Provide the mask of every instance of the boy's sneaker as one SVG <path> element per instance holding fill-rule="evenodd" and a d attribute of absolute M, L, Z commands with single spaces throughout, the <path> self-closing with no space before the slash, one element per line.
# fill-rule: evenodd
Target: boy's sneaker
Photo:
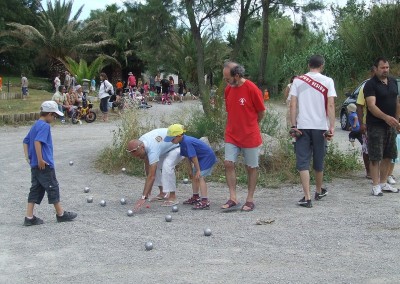
<path fill-rule="evenodd" d="M 396 181 L 392 175 L 390 175 L 389 177 L 388 175 L 387 182 L 388 184 L 392 185 L 396 184 Z"/>
<path fill-rule="evenodd" d="M 199 202 L 200 201 L 200 197 L 195 197 L 193 196 L 187 200 L 183 202 L 183 204 L 188 205 L 193 205 Z"/>
<path fill-rule="evenodd" d="M 77 214 L 73 212 L 64 211 L 64 214 L 62 216 L 58 216 L 56 213 L 56 218 L 58 222 L 64 222 L 71 221 L 77 217 Z"/>
<path fill-rule="evenodd" d="M 304 197 L 296 203 L 299 205 L 307 208 L 312 208 L 312 205 L 311 200 L 305 200 L 305 197 Z"/>
<path fill-rule="evenodd" d="M 34 215 L 32 219 L 30 219 L 26 217 L 25 216 L 24 222 L 24 226 L 28 226 L 37 225 L 43 224 L 43 220 L 35 216 Z"/>
<path fill-rule="evenodd" d="M 321 193 L 315 192 L 315 200 L 319 200 L 326 196 L 328 193 L 326 189 L 325 188 L 321 188 Z"/>
<path fill-rule="evenodd" d="M 377 186 L 373 186 L 372 189 L 372 195 L 375 196 L 383 196 L 383 195 L 380 185 L 375 185 Z"/>
<path fill-rule="evenodd" d="M 200 201 L 195 205 L 191 208 L 194 210 L 206 210 L 210 209 L 210 203 L 207 199 L 207 201 L 202 201 L 204 200 Z"/>
<path fill-rule="evenodd" d="M 381 191 L 385 191 L 389 192 L 398 193 L 399 191 L 399 189 L 395 188 L 392 187 L 389 183 L 385 183 L 382 187 L 381 185 Z"/>

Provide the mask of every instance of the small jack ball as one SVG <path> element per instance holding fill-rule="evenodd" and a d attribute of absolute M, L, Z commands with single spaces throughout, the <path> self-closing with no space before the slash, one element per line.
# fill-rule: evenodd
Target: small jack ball
<path fill-rule="evenodd" d="M 204 235 L 207 236 L 211 236 L 212 233 L 210 228 L 206 228 L 205 230 L 204 228 Z"/>
<path fill-rule="evenodd" d="M 153 249 L 153 243 L 151 242 L 146 242 L 145 244 L 145 248 L 148 252 L 149 251 Z"/>
<path fill-rule="evenodd" d="M 146 208 L 150 208 L 150 205 L 146 205 Z"/>

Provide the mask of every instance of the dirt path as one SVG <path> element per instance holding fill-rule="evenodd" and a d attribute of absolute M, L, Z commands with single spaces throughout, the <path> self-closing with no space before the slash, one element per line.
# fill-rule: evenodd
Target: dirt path
<path fill-rule="evenodd" d="M 336 179 L 327 185 L 330 194 L 311 209 L 300 208 L 294 203 L 303 196 L 299 185 L 283 185 L 279 189 L 259 188 L 255 195 L 256 211 L 249 213 L 221 213 L 219 207 L 227 198 L 226 184 L 210 183 L 211 210 L 198 212 L 180 204 L 178 213 L 170 213 L 169 209 L 153 204 L 138 215 L 129 218 L 126 213 L 143 189 L 143 180 L 121 174 L 109 176 L 95 170 L 92 164 L 99 150 L 111 141 L 111 131 L 116 129 L 116 122 L 106 123 L 97 122 L 93 124 L 73 125 L 57 125 L 52 128 L 55 151 L 56 170 L 61 187 L 62 201 L 66 209 L 78 212 L 78 218 L 72 223 L 56 223 L 53 209 L 44 201 L 35 213 L 45 220 L 45 225 L 27 228 L 22 226 L 30 180 L 30 171 L 23 157 L 22 140 L 30 127 L 1 127 L 0 180 L 0 283 L 367 283 L 398 283 L 400 276 L 398 265 L 400 258 L 400 225 L 399 194 L 386 194 L 380 198 L 370 196 L 370 181 L 363 179 L 363 172 L 346 179 Z M 193 102 L 169 106 L 156 105 L 146 113 L 156 119 L 163 115 L 168 117 Z M 179 182 L 178 195 L 181 202 L 191 194 L 190 186 Z M 258 218 L 276 221 L 268 225 L 255 225 Z M 153 241 L 153 251 L 144 251 L 145 241 Z M 336 140 L 346 139 L 347 133 L 338 129 Z M 202 230 L 207 227 L 212 230 L 212 237 L 205 237 Z M 164 221 L 165 214 L 171 214 L 173 218 L 171 224 Z M 247 191 L 239 188 L 239 197 L 242 202 Z M 124 196 L 129 202 L 123 206 L 118 202 Z M 98 206 L 101 199 L 107 200 L 107 207 Z M 92 204 L 85 203 L 88 195 L 95 199 Z M 91 188 L 89 195 L 83 192 L 85 185 Z M 75 165 L 68 165 L 71 159 Z"/>

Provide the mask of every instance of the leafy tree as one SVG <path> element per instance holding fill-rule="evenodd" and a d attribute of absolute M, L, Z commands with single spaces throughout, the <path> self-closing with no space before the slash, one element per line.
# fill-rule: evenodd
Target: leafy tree
<path fill-rule="evenodd" d="M 46 11 L 40 3 L 39 12 L 34 15 L 35 25 L 24 24 L 17 22 L 12 22 L 7 24 L 11 29 L 1 34 L 4 36 L 10 36 L 16 39 L 25 47 L 36 50 L 45 55 L 50 61 L 50 70 L 57 71 L 60 67 L 60 62 L 58 58 L 64 59 L 67 56 L 75 57 L 79 54 L 83 53 L 92 47 L 100 46 L 108 42 L 98 42 L 94 45 L 91 40 L 94 34 L 99 34 L 101 29 L 101 25 L 94 21 L 83 24 L 78 19 L 83 7 L 82 5 L 75 15 L 71 16 L 73 1 L 64 1 L 56 0 L 53 5 L 51 1 L 47 1 L 47 9 Z M 13 45 L 9 45 L 6 49 L 11 50 L 17 47 Z"/>
<path fill-rule="evenodd" d="M 212 26 L 214 20 L 232 11 L 232 5 L 236 2 L 233 0 L 207 0 L 203 1 L 185 0 L 184 5 L 186 11 L 186 15 L 190 24 L 190 29 L 195 43 L 197 56 L 196 61 L 197 82 L 201 100 L 202 100 L 204 111 L 206 115 L 210 112 L 209 99 L 209 93 L 206 89 L 204 78 L 205 73 L 204 70 L 204 47 L 202 33 L 205 28 L 210 25 Z"/>

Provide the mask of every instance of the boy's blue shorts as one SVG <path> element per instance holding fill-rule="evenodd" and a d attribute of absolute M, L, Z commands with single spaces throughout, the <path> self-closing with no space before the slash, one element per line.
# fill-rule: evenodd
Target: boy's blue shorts
<path fill-rule="evenodd" d="M 40 204 L 44 196 L 45 192 L 47 192 L 48 202 L 50 204 L 54 204 L 60 202 L 59 185 L 57 181 L 54 168 L 49 167 L 51 166 L 46 165 L 45 169 L 41 170 L 37 167 L 31 168 L 31 173 L 32 185 L 28 197 L 28 203 L 33 203 Z"/>

